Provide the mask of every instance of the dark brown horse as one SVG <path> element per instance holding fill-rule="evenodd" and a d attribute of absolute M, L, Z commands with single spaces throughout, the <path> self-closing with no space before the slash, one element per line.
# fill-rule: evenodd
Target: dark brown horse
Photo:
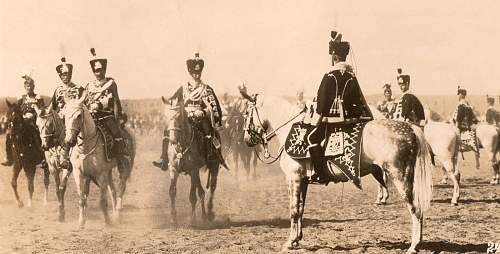
<path fill-rule="evenodd" d="M 15 103 L 11 103 L 6 100 L 8 108 L 8 120 L 10 127 L 10 143 L 13 160 L 13 173 L 11 183 L 18 207 L 23 207 L 24 205 L 19 196 L 17 188 L 17 178 L 23 168 L 28 181 L 28 190 L 29 194 L 27 207 L 31 207 L 34 188 L 34 181 L 36 170 L 36 165 L 41 163 L 44 159 L 44 155 L 41 149 L 38 131 L 33 123 L 28 120 L 24 119 L 19 105 Z M 47 204 L 47 196 L 49 181 L 49 173 L 48 168 L 44 167 L 44 173 L 45 195 L 44 204 Z"/>
<path fill-rule="evenodd" d="M 167 150 L 168 158 L 168 167 L 170 175 L 170 193 L 172 223 L 177 223 L 175 201 L 177 188 L 176 190 L 177 179 L 180 173 L 185 173 L 191 176 L 190 202 L 192 206 L 191 223 L 196 222 L 196 215 L 195 210 L 198 197 L 200 200 L 202 215 L 202 219 L 212 221 L 215 216 L 213 210 L 213 199 L 216 188 L 220 163 L 217 161 L 206 161 L 206 151 L 201 147 L 204 147 L 202 143 L 204 138 L 198 130 L 190 123 L 182 101 L 168 101 L 162 97 L 163 102 L 165 105 L 165 115 L 167 120 L 169 145 Z M 207 187 L 209 191 L 207 206 L 207 211 L 205 208 L 205 191 L 201 183 L 200 172 L 204 168 L 208 168 L 208 178 Z"/>

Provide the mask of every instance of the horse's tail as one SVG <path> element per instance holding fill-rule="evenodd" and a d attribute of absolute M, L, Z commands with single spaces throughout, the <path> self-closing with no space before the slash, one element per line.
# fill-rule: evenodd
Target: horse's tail
<path fill-rule="evenodd" d="M 413 196 L 413 206 L 417 215 L 421 217 L 425 211 L 430 207 L 430 203 L 432 196 L 432 172 L 433 166 L 431 161 L 431 157 L 428 145 L 424 137 L 422 129 L 416 125 L 412 125 L 412 128 L 416 136 L 419 150 L 418 152 L 414 169 Z"/>

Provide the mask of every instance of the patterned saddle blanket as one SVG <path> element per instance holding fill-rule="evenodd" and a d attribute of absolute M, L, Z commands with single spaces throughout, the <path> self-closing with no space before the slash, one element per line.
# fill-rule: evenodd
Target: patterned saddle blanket
<path fill-rule="evenodd" d="M 474 130 L 468 130 L 460 132 L 460 137 L 461 141 L 460 146 L 460 152 L 464 152 L 475 151 L 473 152 L 479 153 L 479 149 L 480 147 L 477 136 L 476 135 L 476 131 Z"/>
<path fill-rule="evenodd" d="M 359 182 L 360 176 L 360 159 L 362 139 L 362 131 L 367 122 L 363 122 L 351 123 L 327 124 L 325 134 L 325 139 L 320 143 L 324 150 L 324 156 L 329 159 L 327 164 L 331 175 L 335 178 L 340 179 L 353 180 Z M 303 159 L 310 158 L 309 149 L 310 144 L 309 137 L 316 126 L 309 125 L 298 122 L 293 124 L 285 142 L 285 150 L 289 156 L 295 159 Z M 341 177 L 338 176 L 341 172 Z"/>
<path fill-rule="evenodd" d="M 114 139 L 111 134 L 103 125 L 99 124 L 97 124 L 97 127 L 98 131 L 103 138 L 104 142 L 104 146 L 107 162 L 111 161 L 111 159 L 115 157 L 114 147 L 115 147 L 114 143 Z"/>

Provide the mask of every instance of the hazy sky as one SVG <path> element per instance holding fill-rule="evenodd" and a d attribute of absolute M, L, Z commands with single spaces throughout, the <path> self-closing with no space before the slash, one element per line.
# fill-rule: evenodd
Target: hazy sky
<path fill-rule="evenodd" d="M 500 75 L 500 3 L 496 1 L 304 1 L 225 1 L 194 1 L 184 0 L 168 1 L 92 0 L 70 1 L 17 1 L 0 0 L 0 96 L 21 94 L 24 89 L 18 73 L 25 68 L 33 68 L 37 92 L 50 96 L 60 80 L 55 70 L 63 53 L 74 66 L 73 82 L 83 84 L 93 79 L 88 62 L 90 58 L 89 47 L 95 47 L 98 55 L 108 58 L 108 75 L 117 79 L 121 98 L 149 98 L 171 93 L 187 79 L 185 60 L 199 50 L 206 63 L 203 79 L 219 92 L 225 89 L 235 94 L 235 87 L 245 80 L 252 91 L 277 94 L 294 95 L 298 89 L 303 89 L 308 96 L 314 94 L 324 73 L 329 69 L 328 43 L 331 28 L 343 32 L 343 38 L 351 42 L 353 59 L 362 88 L 366 94 L 380 93 L 382 84 L 389 82 L 399 91 L 395 83 L 396 69 L 399 65 L 412 77 L 411 88 L 417 94 L 455 94 L 458 83 L 467 88 L 471 94 L 498 94 Z"/>

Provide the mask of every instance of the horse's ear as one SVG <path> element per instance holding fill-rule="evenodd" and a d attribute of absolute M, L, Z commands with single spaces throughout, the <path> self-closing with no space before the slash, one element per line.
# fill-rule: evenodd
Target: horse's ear
<path fill-rule="evenodd" d="M 85 90 L 77 101 L 78 105 L 82 104 L 86 98 L 88 94 L 89 93 Z"/>
<path fill-rule="evenodd" d="M 12 107 L 12 104 L 6 99 L 5 98 L 6 103 L 9 108 Z"/>
<path fill-rule="evenodd" d="M 169 104 L 169 101 L 163 96 L 161 96 L 161 97 L 163 104 Z"/>

